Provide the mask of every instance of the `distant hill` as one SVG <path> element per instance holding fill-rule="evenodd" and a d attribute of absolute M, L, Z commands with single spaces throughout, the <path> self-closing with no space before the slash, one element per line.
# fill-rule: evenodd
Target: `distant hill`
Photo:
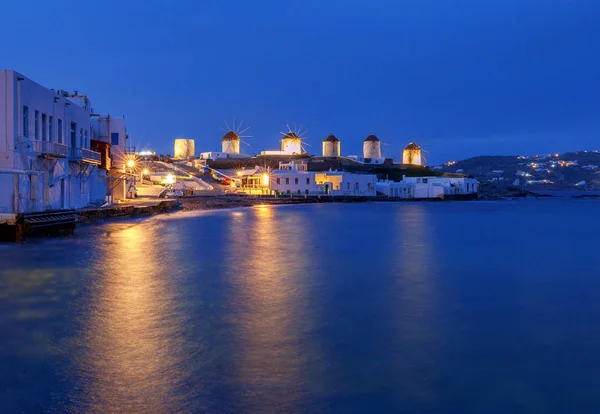
<path fill-rule="evenodd" d="M 561 190 L 573 188 L 578 188 L 588 190 L 600 190 L 600 153 L 596 151 L 579 151 L 559 154 L 548 154 L 532 156 L 480 156 L 460 161 L 452 162 L 432 167 L 433 170 L 447 173 L 452 172 L 464 173 L 473 176 L 481 182 L 491 182 L 503 186 L 510 186 L 534 189 L 554 189 Z"/>

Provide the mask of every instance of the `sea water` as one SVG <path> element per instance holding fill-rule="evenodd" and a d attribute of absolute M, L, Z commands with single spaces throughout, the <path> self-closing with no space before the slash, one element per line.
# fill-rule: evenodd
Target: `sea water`
<path fill-rule="evenodd" d="M 0 412 L 58 412 L 365 413 L 600 413 L 600 200 L 547 199 L 490 202 L 328 204 L 255 208 L 197 213 L 179 213 L 136 221 L 118 221 L 78 228 L 72 237 L 0 245 Z"/>

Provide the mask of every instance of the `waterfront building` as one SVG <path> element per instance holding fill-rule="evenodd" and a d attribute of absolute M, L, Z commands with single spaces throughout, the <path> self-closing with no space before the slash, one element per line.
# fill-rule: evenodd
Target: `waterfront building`
<path fill-rule="evenodd" d="M 101 153 L 101 161 L 100 168 L 107 170 L 106 179 L 104 185 L 106 189 L 105 192 L 109 202 L 116 202 L 128 198 L 128 192 L 130 197 L 135 194 L 135 177 L 134 170 L 137 159 L 134 148 L 127 145 L 128 141 L 128 137 L 124 118 L 113 117 L 109 114 L 104 115 L 96 114 L 92 114 L 91 119 L 92 140 L 91 141 L 92 148 Z"/>
<path fill-rule="evenodd" d="M 90 118 L 92 111 L 89 99 L 85 95 L 47 89 L 14 70 L 0 70 L 0 224 L 14 224 L 16 214 L 84 207 L 95 201 L 104 201 L 106 193 L 106 169 L 101 168 L 102 154 L 90 147 L 92 136 Z"/>
<path fill-rule="evenodd" d="M 253 173 L 242 176 L 238 183 L 240 191 L 255 194 L 267 194 L 294 195 L 298 196 L 309 195 L 354 196 L 375 196 L 375 185 L 377 180 L 375 175 L 333 171 L 313 172 L 307 171 L 307 164 L 292 161 L 288 163 L 279 163 L 279 169 L 268 172 L 256 167 Z"/>
<path fill-rule="evenodd" d="M 472 178 L 462 177 L 408 177 L 404 176 L 402 180 L 398 182 L 388 181 L 381 181 L 376 184 L 376 190 L 379 195 L 390 197 L 405 199 L 426 199 L 461 198 L 476 197 L 478 190 L 478 181 Z"/>

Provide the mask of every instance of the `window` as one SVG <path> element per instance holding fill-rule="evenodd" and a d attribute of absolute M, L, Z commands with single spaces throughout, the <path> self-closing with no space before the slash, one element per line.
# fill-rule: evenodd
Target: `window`
<path fill-rule="evenodd" d="M 295 178 L 295 184 L 298 185 L 299 183 L 299 178 Z"/>
<path fill-rule="evenodd" d="M 83 131 L 84 131 L 83 128 L 80 128 L 80 146 L 81 148 L 85 148 L 84 134 Z"/>
<path fill-rule="evenodd" d="M 58 141 L 59 143 L 63 143 L 63 130 L 62 119 L 58 119 L 57 121 L 58 137 Z"/>
<path fill-rule="evenodd" d="M 53 141 L 54 137 L 53 124 L 53 116 L 49 116 L 48 118 L 49 132 L 49 140 L 52 141 Z"/>
<path fill-rule="evenodd" d="M 286 178 L 286 184 L 290 185 L 289 184 L 289 178 Z"/>
<path fill-rule="evenodd" d="M 347 189 L 350 190 L 350 184 L 348 181 L 347 185 Z"/>
<path fill-rule="evenodd" d="M 359 190 L 359 183 L 357 183 L 359 182 L 355 183 L 355 190 Z"/>
<path fill-rule="evenodd" d="M 309 194 L 309 190 L 307 189 L 305 190 L 305 194 L 309 195 L 307 194 Z"/>
<path fill-rule="evenodd" d="M 77 146 L 77 125 L 75 122 L 71 122 L 71 128 L 70 132 L 71 138 L 71 146 L 72 148 L 76 148 Z"/>
<path fill-rule="evenodd" d="M 39 111 L 37 110 L 35 110 L 34 115 L 34 138 L 37 140 L 39 140 Z"/>
<path fill-rule="evenodd" d="M 277 178 L 276 180 L 277 184 L 281 184 L 281 183 L 280 180 L 281 182 L 280 178 Z"/>
<path fill-rule="evenodd" d="M 47 136 L 48 132 L 47 133 L 48 127 L 47 115 L 46 114 L 42 114 L 42 140 L 45 141 L 47 140 Z"/>
<path fill-rule="evenodd" d="M 29 109 L 27 106 L 23 106 L 23 115 L 22 113 L 23 120 L 22 118 L 23 126 L 23 136 L 25 137 L 29 137 Z"/>
<path fill-rule="evenodd" d="M 301 195 L 299 194 L 301 194 L 301 190 L 299 189 L 297 190 L 297 194 Z"/>
<path fill-rule="evenodd" d="M 306 178 L 306 183 L 307 185 L 310 184 L 310 178 Z"/>
<path fill-rule="evenodd" d="M 423 183 L 428 183 L 428 179 L 424 178 L 423 181 Z"/>
<path fill-rule="evenodd" d="M 119 133 L 111 133 L 111 144 L 114 145 L 119 145 Z"/>
<path fill-rule="evenodd" d="M 288 188 L 287 193 L 289 196 L 291 193 L 291 192 Z"/>

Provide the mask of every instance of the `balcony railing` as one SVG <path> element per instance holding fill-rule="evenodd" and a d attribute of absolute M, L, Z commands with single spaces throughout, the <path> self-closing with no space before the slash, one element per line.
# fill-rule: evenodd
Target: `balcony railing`
<path fill-rule="evenodd" d="M 83 148 L 71 148 L 70 153 L 69 160 L 74 161 L 79 161 L 91 164 L 97 164 L 97 165 L 101 164 L 101 154 L 98 152 Z"/>
<path fill-rule="evenodd" d="M 67 146 L 56 142 L 46 141 L 33 141 L 33 147 L 34 151 L 40 156 L 45 156 L 59 158 L 67 158 Z"/>

